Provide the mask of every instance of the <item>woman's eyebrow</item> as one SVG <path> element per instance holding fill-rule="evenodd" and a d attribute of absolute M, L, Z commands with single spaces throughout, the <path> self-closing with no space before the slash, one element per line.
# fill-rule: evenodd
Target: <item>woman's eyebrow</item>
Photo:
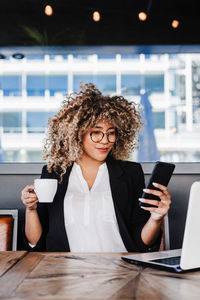
<path fill-rule="evenodd" d="M 93 128 L 103 129 L 103 127 L 99 126 L 96 126 L 94 127 Z M 115 129 L 115 127 L 111 127 L 106 130 Z"/>

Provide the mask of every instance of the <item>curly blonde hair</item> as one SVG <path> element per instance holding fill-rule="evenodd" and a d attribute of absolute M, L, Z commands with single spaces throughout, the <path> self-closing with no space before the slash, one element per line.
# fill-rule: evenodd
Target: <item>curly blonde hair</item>
<path fill-rule="evenodd" d="M 102 120 L 112 123 L 116 129 L 117 133 L 117 139 L 109 155 L 116 159 L 124 160 L 128 158 L 131 152 L 137 145 L 138 140 L 137 136 L 142 125 L 140 113 L 136 108 L 136 104 L 127 100 L 122 96 L 104 96 L 93 84 L 90 83 L 82 85 L 79 93 L 73 93 L 64 100 L 61 109 L 53 118 L 49 119 L 47 136 L 44 147 L 44 154 L 43 158 L 47 160 L 47 169 L 50 173 L 53 171 L 60 175 L 61 181 L 63 176 L 66 172 L 67 167 L 71 165 L 75 161 L 80 158 L 83 152 L 82 142 L 84 134 L 97 123 Z"/>

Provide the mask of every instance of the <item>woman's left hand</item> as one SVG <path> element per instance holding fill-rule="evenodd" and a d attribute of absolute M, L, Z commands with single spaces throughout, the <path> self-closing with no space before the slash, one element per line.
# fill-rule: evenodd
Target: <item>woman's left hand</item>
<path fill-rule="evenodd" d="M 147 199 L 142 198 L 138 199 L 143 203 L 147 203 L 151 205 L 155 205 L 158 207 L 146 207 L 142 206 L 141 208 L 150 212 L 151 214 L 151 218 L 156 221 L 162 220 L 163 217 L 168 213 L 171 203 L 171 197 L 167 187 L 157 183 L 153 183 L 154 186 L 160 190 L 161 191 L 150 189 L 144 189 L 143 191 L 150 194 L 158 196 L 160 199 L 160 201 Z"/>

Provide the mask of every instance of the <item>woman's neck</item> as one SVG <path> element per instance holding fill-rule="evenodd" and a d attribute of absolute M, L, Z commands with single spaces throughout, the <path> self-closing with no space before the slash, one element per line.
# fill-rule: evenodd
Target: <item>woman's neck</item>
<path fill-rule="evenodd" d="M 99 161 L 92 158 L 84 154 L 83 154 L 81 158 L 75 162 L 83 168 L 89 168 L 87 169 L 94 168 L 99 168 L 99 166 L 103 164 L 106 161 Z"/>
<path fill-rule="evenodd" d="M 85 155 L 83 155 L 80 159 L 75 162 L 80 166 L 82 173 L 82 174 L 88 185 L 89 189 L 90 191 L 95 181 L 100 165 L 101 165 L 105 162 L 103 161 L 98 161 L 91 158 Z"/>

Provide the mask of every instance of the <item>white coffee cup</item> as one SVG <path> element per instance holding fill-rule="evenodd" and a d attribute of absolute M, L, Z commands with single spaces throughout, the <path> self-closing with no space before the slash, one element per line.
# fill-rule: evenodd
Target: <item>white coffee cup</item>
<path fill-rule="evenodd" d="M 57 190 L 57 186 L 58 182 L 57 179 L 35 179 L 34 182 L 34 190 L 38 198 L 39 202 L 48 203 L 52 203 Z"/>

